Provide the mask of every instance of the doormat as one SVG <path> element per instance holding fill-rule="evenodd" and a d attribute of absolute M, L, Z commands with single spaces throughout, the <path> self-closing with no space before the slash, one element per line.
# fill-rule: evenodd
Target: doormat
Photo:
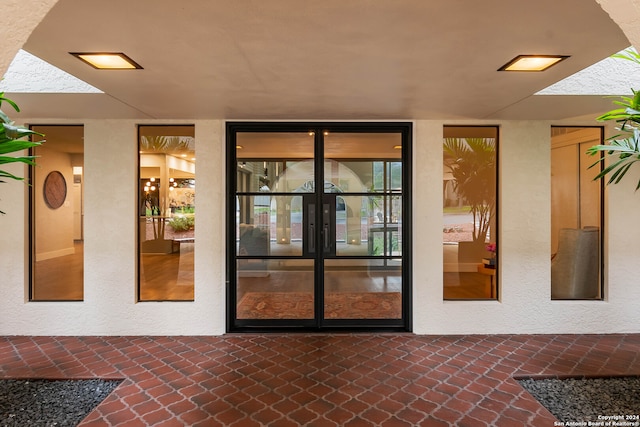
<path fill-rule="evenodd" d="M 378 292 L 350 293 L 330 293 L 325 296 L 325 319 L 400 319 L 402 312 L 402 303 L 401 292 Z M 314 319 L 314 302 L 312 293 L 294 292 L 248 292 L 240 300 L 237 307 L 237 319 Z"/>
<path fill-rule="evenodd" d="M 549 379 L 521 379 L 517 381 L 537 400 L 558 419 L 560 425 L 640 426 L 640 377 L 631 376 L 627 377 L 616 377 Z"/>
<path fill-rule="evenodd" d="M 5 426 L 76 426 L 120 384 L 123 380 L 104 380 L 100 379 L 80 380 L 11 379 L 0 379 L 0 425 Z"/>

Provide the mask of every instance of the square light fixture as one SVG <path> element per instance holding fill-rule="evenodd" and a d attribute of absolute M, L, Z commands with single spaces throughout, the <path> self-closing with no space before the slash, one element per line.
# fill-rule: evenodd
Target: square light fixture
<path fill-rule="evenodd" d="M 519 55 L 498 69 L 498 71 L 531 71 L 538 72 L 543 71 L 565 59 L 569 58 L 569 56 L 559 55 Z"/>
<path fill-rule="evenodd" d="M 144 69 L 142 67 L 122 52 L 71 52 L 69 53 L 96 69 L 120 70 L 133 69 Z"/>

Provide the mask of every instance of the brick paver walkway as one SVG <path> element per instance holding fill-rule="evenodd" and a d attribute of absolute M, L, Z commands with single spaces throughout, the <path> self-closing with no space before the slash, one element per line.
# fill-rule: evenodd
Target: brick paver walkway
<path fill-rule="evenodd" d="M 82 426 L 322 426 L 553 426 L 555 418 L 520 386 L 513 377 L 552 376 L 640 375 L 640 334 L 604 335 L 517 335 L 423 336 L 408 334 L 241 334 L 212 337 L 0 337 L 0 378 L 122 378 L 122 384 L 82 422 Z"/>

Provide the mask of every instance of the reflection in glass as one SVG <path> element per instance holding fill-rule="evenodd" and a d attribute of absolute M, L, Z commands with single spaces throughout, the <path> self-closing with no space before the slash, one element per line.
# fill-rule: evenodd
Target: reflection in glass
<path fill-rule="evenodd" d="M 313 192 L 314 168 L 313 160 L 314 152 L 314 136 L 307 133 L 265 132 L 239 132 L 236 136 L 236 155 L 238 176 L 242 175 L 242 180 L 237 181 L 237 192 Z"/>
<path fill-rule="evenodd" d="M 595 159 L 585 153 L 589 147 L 602 144 L 602 128 L 552 127 L 551 152 L 551 299 L 603 299 L 600 268 L 602 261 L 601 234 L 603 221 L 602 214 L 602 180 L 592 181 L 598 171 L 588 169 Z"/>
<path fill-rule="evenodd" d="M 302 195 L 314 192 L 315 169 L 313 160 L 314 146 L 314 137 L 308 133 L 246 133 L 242 132 L 237 134 L 236 154 L 237 158 L 236 181 L 236 255 L 241 256 L 302 256 L 303 224 L 304 209 Z"/>
<path fill-rule="evenodd" d="M 236 211 L 236 252 L 238 256 L 262 256 L 275 255 L 279 256 L 302 255 L 303 223 L 303 209 L 301 196 L 286 196 L 282 195 L 270 196 L 265 194 L 257 196 L 237 196 Z"/>
<path fill-rule="evenodd" d="M 360 196 L 342 195 L 336 197 L 336 255 L 343 256 L 355 255 L 376 256 L 400 256 L 402 252 L 402 242 L 401 238 L 402 232 L 402 197 L 398 195 Z"/>
<path fill-rule="evenodd" d="M 400 319 L 402 315 L 402 268 L 400 259 L 385 260 L 367 259 L 343 259 L 339 260 L 325 260 L 325 268 L 324 319 Z"/>
<path fill-rule="evenodd" d="M 140 301 L 193 300 L 194 295 L 195 197 L 196 178 L 195 173 L 195 143 L 193 126 L 139 126 L 139 153 L 140 171 L 139 194 L 139 229 L 140 241 L 139 260 L 140 272 L 139 297 Z"/>
<path fill-rule="evenodd" d="M 315 313 L 314 292 L 324 292 L 324 318 L 332 319 L 402 319 L 402 237 L 403 197 L 402 136 L 400 132 L 379 133 L 339 132 L 323 131 L 320 136 L 316 130 L 307 132 L 237 132 L 235 140 L 235 270 L 236 278 L 235 300 L 236 318 L 240 320 L 259 319 L 318 319 L 323 313 Z M 325 148 L 321 158 L 315 158 L 319 147 Z"/>
<path fill-rule="evenodd" d="M 45 134 L 46 143 L 33 149 L 33 155 L 37 156 L 37 167 L 30 168 L 32 187 L 31 205 L 33 214 L 32 243 L 32 277 L 30 293 L 30 299 L 36 301 L 83 301 L 83 169 L 84 157 L 83 126 L 31 126 L 34 131 Z"/>
<path fill-rule="evenodd" d="M 443 210 L 444 299 L 497 299 L 497 205 L 497 164 L 496 159 L 498 131 L 496 127 L 465 127 L 445 126 L 443 144 L 444 169 L 443 186 Z"/>
<path fill-rule="evenodd" d="M 237 303 L 236 307 L 238 319 L 314 319 L 314 261 L 306 259 L 237 259 Z"/>
<path fill-rule="evenodd" d="M 402 134 L 394 132 L 388 133 L 374 133 L 360 132 L 356 133 L 346 132 L 327 132 L 324 137 L 324 155 L 325 159 L 345 160 L 350 159 L 396 159 L 399 163 L 401 158 Z"/>

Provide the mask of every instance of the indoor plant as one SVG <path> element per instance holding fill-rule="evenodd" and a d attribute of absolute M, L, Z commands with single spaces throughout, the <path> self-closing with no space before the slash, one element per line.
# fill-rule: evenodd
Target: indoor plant
<path fill-rule="evenodd" d="M 491 138 L 445 138 L 443 145 L 445 160 L 445 166 L 449 168 L 453 179 L 454 190 L 465 204 L 469 204 L 469 210 L 473 217 L 473 227 L 472 240 L 478 244 L 484 246 L 490 226 L 491 220 L 495 214 L 496 164 L 495 141 Z"/>

